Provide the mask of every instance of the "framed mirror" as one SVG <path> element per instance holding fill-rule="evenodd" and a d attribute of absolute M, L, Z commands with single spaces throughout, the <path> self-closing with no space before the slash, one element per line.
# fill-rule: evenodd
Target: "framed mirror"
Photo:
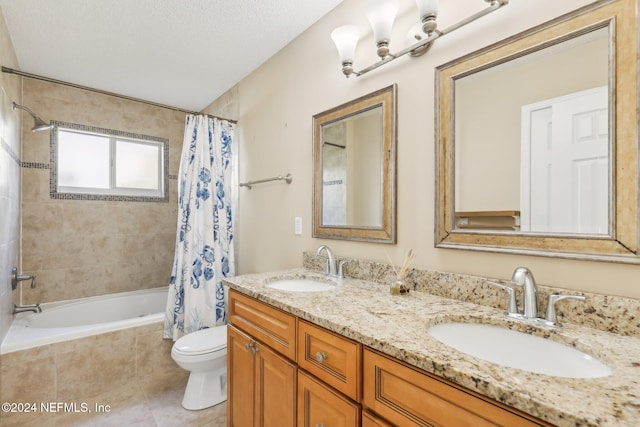
<path fill-rule="evenodd" d="M 313 116 L 314 178 L 313 237 L 317 237 L 374 242 L 395 243 L 396 217 L 396 103 L 397 91 L 395 84 Z"/>
<path fill-rule="evenodd" d="M 606 0 L 596 2 L 549 22 L 436 68 L 436 160 L 437 182 L 435 247 L 516 253 L 621 262 L 638 263 L 638 215 L 637 30 L 634 0 Z"/>

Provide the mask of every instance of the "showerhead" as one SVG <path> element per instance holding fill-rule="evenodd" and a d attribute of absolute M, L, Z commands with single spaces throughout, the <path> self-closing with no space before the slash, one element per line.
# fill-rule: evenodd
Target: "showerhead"
<path fill-rule="evenodd" d="M 21 109 L 27 112 L 33 117 L 34 121 L 34 125 L 30 131 L 34 132 L 49 130 L 55 126 L 47 123 L 39 117 L 32 111 L 28 108 L 20 105 L 14 102 L 13 103 L 13 109 Z"/>

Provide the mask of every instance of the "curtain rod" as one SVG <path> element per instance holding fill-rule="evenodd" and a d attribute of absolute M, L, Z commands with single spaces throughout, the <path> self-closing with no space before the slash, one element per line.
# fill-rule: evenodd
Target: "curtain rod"
<path fill-rule="evenodd" d="M 2 72 L 44 81 L 46 82 L 58 84 L 78 89 L 85 90 L 105 95 L 121 98 L 127 100 L 146 104 L 175 111 L 187 113 L 187 114 L 204 115 L 233 123 L 237 123 L 237 121 L 199 112 L 187 110 L 180 108 L 132 97 L 94 88 L 89 87 L 42 76 L 25 72 L 2 66 L 1 68 Z"/>

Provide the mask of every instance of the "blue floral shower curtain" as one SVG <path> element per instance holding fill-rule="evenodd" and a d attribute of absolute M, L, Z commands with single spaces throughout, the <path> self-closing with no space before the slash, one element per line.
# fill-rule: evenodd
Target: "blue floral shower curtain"
<path fill-rule="evenodd" d="M 232 159 L 234 123 L 202 115 L 187 115 L 183 147 L 178 179 L 178 202 L 179 208 L 174 261 L 170 282 L 163 337 L 175 340 L 188 333 L 226 323 L 226 300 L 221 278 L 235 275 L 233 241 L 232 205 L 231 201 L 234 166 Z"/>

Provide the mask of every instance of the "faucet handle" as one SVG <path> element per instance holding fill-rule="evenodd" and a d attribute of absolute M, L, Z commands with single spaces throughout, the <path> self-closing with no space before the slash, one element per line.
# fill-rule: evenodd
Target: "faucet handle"
<path fill-rule="evenodd" d="M 494 281 L 486 281 L 486 283 L 497 287 L 507 292 L 508 294 L 508 303 L 507 314 L 519 314 L 515 292 L 513 288 Z"/>
<path fill-rule="evenodd" d="M 343 266 L 346 264 L 350 263 L 352 260 L 348 259 L 343 259 L 338 262 L 338 273 L 337 271 L 338 278 L 344 278 L 343 270 Z"/>
<path fill-rule="evenodd" d="M 36 285 L 36 276 L 32 274 L 19 274 L 16 267 L 12 267 L 11 274 L 11 286 L 13 291 L 17 288 L 18 282 L 26 280 L 30 280 L 30 287 L 35 289 Z"/>
<path fill-rule="evenodd" d="M 557 318 L 556 314 L 555 305 L 556 302 L 561 300 L 568 299 L 584 300 L 587 299 L 583 296 L 577 295 L 567 295 L 553 294 L 549 295 L 545 319 L 549 322 L 554 324 L 557 322 Z"/>

